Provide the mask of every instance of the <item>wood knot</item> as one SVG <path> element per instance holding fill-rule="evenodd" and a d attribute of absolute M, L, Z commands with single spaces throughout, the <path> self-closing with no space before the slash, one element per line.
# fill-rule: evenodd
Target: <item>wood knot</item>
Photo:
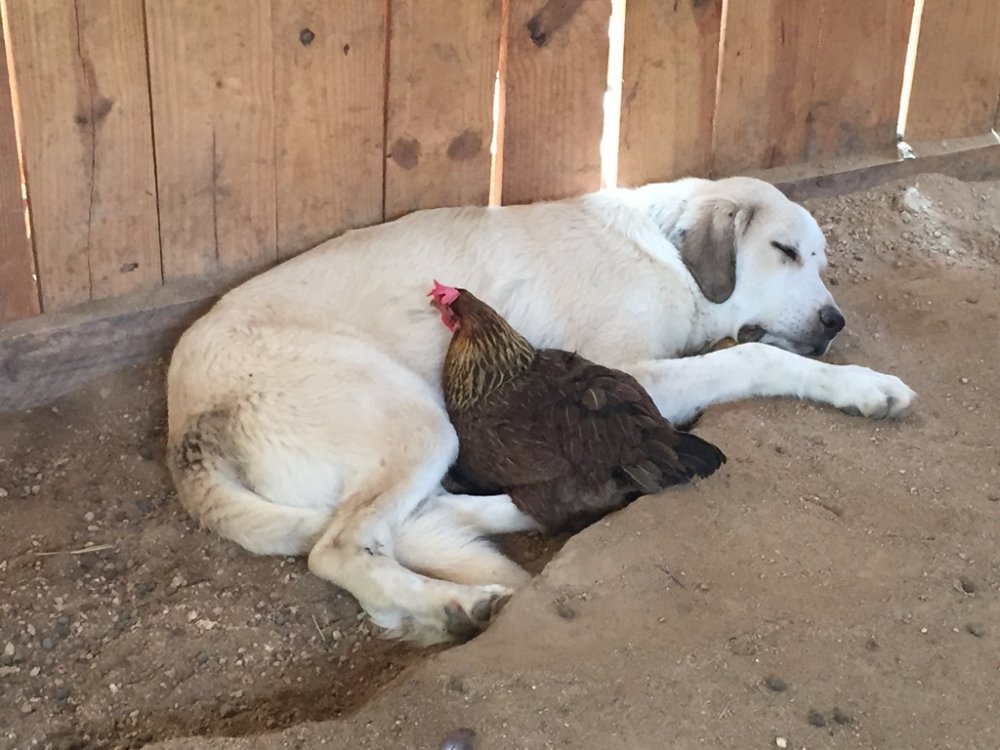
<path fill-rule="evenodd" d="M 467 129 L 451 140 L 447 149 L 447 156 L 454 161 L 463 161 L 471 159 L 477 155 L 482 149 L 482 139 L 480 135 L 473 131 Z"/>
<path fill-rule="evenodd" d="M 303 46 L 309 46 L 313 42 L 315 38 L 315 34 L 310 28 L 305 28 L 301 30 L 299 37 L 300 41 Z"/>
<path fill-rule="evenodd" d="M 407 139 L 401 138 L 396 140 L 392 146 L 390 155 L 394 162 L 403 169 L 410 170 L 416 167 L 419 162 L 421 151 L 420 143 L 415 139 Z"/>
<path fill-rule="evenodd" d="M 527 22 L 526 26 L 532 43 L 540 48 L 549 42 L 553 34 L 571 20 L 582 4 L 583 0 L 550 0 Z"/>
<path fill-rule="evenodd" d="M 92 123 L 95 125 L 100 123 L 106 118 L 113 108 L 114 100 L 106 97 L 100 97 L 93 103 L 89 114 L 83 113 L 78 113 L 74 115 L 74 122 L 80 126 L 85 126 Z"/>

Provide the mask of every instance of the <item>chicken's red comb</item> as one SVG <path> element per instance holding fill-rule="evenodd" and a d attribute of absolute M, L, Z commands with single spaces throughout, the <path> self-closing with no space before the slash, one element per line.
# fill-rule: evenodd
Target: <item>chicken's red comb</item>
<path fill-rule="evenodd" d="M 459 290 L 442 284 L 435 279 L 434 286 L 427 296 L 432 297 L 437 303 L 448 305 L 454 302 L 459 297 Z"/>

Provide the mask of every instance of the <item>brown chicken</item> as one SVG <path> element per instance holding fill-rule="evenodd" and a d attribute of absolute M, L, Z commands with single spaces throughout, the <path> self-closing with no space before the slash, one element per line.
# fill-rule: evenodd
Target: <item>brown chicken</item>
<path fill-rule="evenodd" d="M 717 447 L 693 435 L 675 430 L 659 412 L 648 393 L 631 375 L 590 362 L 574 353 L 551 349 L 537 350 L 494 310 L 467 291 L 435 283 L 429 295 L 453 335 L 444 363 L 443 382 L 446 405 L 460 441 L 459 456 L 449 475 L 453 484 L 472 494 L 509 494 L 519 509 L 533 517 L 547 532 L 576 531 L 643 495 L 714 473 L 727 459 Z"/>

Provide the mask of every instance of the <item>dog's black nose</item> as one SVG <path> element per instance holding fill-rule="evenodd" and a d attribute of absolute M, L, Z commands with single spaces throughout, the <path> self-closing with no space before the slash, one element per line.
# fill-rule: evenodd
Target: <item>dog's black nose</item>
<path fill-rule="evenodd" d="M 820 309 L 819 314 L 820 321 L 830 334 L 834 334 L 838 333 L 845 327 L 845 319 L 841 312 L 835 306 L 829 305 Z"/>

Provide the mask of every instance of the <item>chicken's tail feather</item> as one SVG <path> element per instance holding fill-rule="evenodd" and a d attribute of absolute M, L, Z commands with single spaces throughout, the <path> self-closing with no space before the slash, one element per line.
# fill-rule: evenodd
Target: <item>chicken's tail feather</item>
<path fill-rule="evenodd" d="M 686 470 L 689 478 L 698 477 L 705 478 L 716 472 L 726 461 L 726 457 L 720 449 L 711 443 L 690 433 L 678 432 L 679 442 L 674 449 L 680 463 Z"/>

